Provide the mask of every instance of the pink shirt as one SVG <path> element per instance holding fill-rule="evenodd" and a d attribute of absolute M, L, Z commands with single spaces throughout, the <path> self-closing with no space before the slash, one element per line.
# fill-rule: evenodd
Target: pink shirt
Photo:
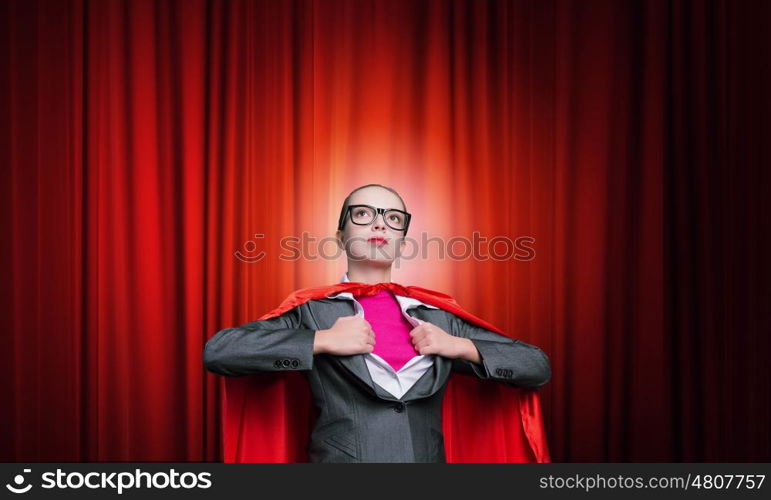
<path fill-rule="evenodd" d="M 411 359 L 419 354 L 414 348 L 409 334 L 413 327 L 403 315 L 399 303 L 390 290 L 381 290 L 378 294 L 370 296 L 354 296 L 363 308 L 365 318 L 375 332 L 375 346 L 373 352 L 382 358 L 397 371 Z"/>

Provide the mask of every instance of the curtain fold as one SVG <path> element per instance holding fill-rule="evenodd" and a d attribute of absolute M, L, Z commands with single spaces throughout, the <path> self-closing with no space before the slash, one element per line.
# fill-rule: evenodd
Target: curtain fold
<path fill-rule="evenodd" d="M 448 292 L 468 311 L 543 349 L 552 360 L 553 380 L 540 391 L 553 461 L 767 461 L 771 458 L 769 340 L 768 187 L 771 48 L 767 27 L 771 5 L 745 2 L 475 1 L 170 1 L 0 1 L 0 218 L 5 237 L 0 240 L 0 324 L 5 342 L 0 354 L 0 461 L 221 461 L 221 380 L 203 370 L 202 347 L 215 331 L 260 317 L 297 288 L 338 282 L 346 263 L 331 242 L 342 200 L 356 186 L 377 181 L 399 190 L 413 216 L 410 235 L 424 254 L 398 262 L 392 281 Z M 512 242 L 524 236 L 534 251 L 529 259 L 512 250 Z M 491 422 L 490 438 L 512 432 L 507 422 Z M 474 239 L 487 238 L 475 255 L 470 249 Z"/>

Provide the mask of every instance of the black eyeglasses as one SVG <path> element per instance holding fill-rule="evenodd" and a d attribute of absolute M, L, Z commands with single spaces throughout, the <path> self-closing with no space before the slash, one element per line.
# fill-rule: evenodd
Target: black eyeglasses
<path fill-rule="evenodd" d="M 381 214 L 386 225 L 392 229 L 399 231 L 404 231 L 405 236 L 409 226 L 411 215 L 403 210 L 378 208 L 368 205 L 351 205 L 347 207 L 347 211 L 342 214 L 339 221 L 338 229 L 343 230 L 346 215 L 350 215 L 351 222 L 357 225 L 367 226 L 372 224 L 376 219 L 378 214 Z"/>

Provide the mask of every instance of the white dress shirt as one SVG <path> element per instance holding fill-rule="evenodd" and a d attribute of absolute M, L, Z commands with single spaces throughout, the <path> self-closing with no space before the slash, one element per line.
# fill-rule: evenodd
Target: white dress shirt
<path fill-rule="evenodd" d="M 369 372 L 374 382 L 395 397 L 401 398 L 433 364 L 435 355 L 416 355 L 400 368 L 398 372 L 394 370 L 392 366 L 376 353 L 366 353 L 365 359 Z M 421 321 L 408 315 L 406 310 L 422 305 L 435 309 L 439 308 L 413 298 L 393 294 L 399 304 L 402 313 L 410 324 L 415 328 Z M 364 317 L 364 310 L 360 303 L 348 292 L 343 292 L 326 297 L 353 301 L 357 316 Z M 350 282 L 347 273 L 341 278 L 341 282 Z"/>

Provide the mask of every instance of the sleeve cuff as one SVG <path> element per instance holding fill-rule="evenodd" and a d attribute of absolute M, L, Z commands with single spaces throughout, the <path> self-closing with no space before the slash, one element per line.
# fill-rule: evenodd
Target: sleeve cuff
<path fill-rule="evenodd" d="M 478 341 L 473 339 L 469 339 L 474 345 L 479 353 L 481 359 L 479 364 L 466 360 L 462 360 L 473 372 L 478 377 L 482 379 L 490 379 L 490 367 L 487 366 L 485 358 L 486 358 L 485 353 L 486 347 L 483 341 Z"/>

